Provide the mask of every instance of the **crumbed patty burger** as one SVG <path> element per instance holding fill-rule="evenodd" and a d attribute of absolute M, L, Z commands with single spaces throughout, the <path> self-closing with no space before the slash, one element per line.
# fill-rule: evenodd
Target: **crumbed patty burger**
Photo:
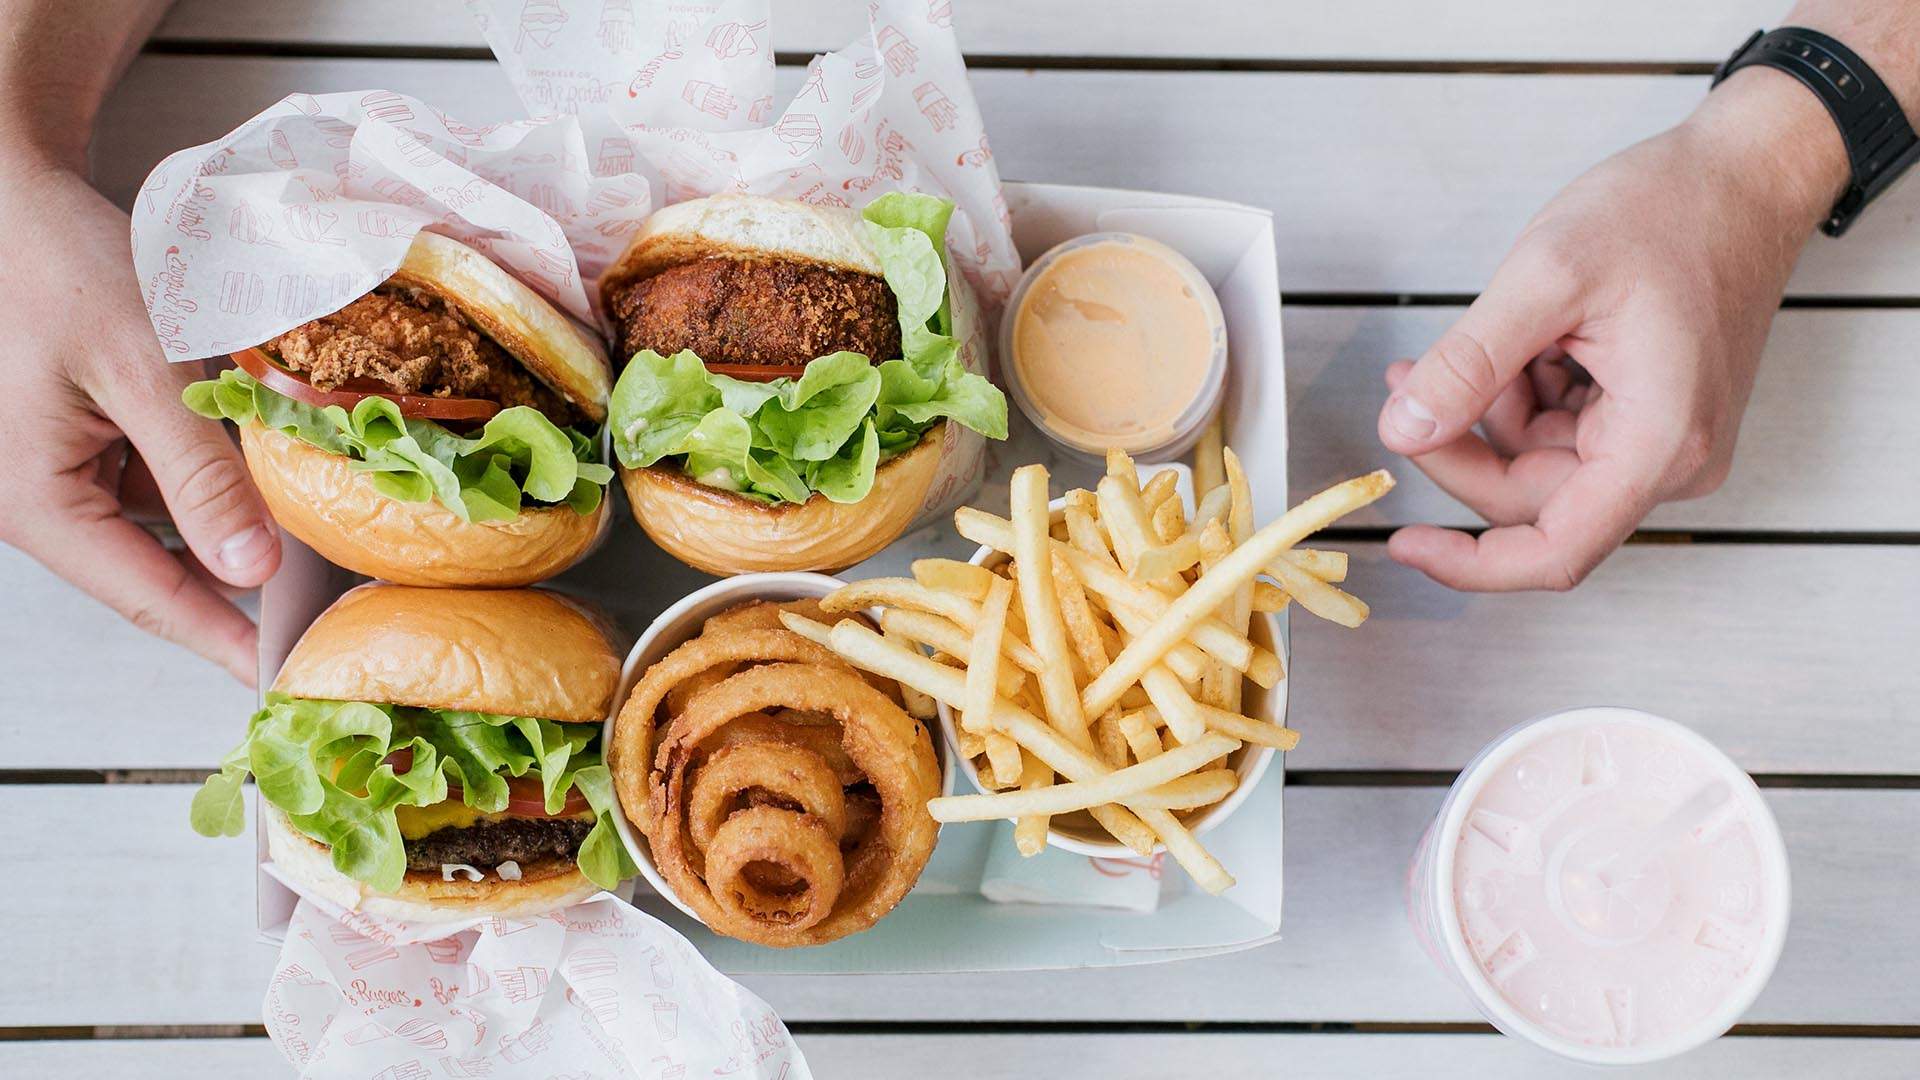
<path fill-rule="evenodd" d="M 940 469 L 942 448 L 957 424 L 995 439 L 1006 437 L 1006 404 L 999 390 L 960 360 L 943 245 L 952 204 L 930 196 L 896 192 L 859 211 L 756 196 L 722 195 L 674 204 L 651 215 L 600 283 L 602 303 L 615 324 L 617 354 L 629 358 L 611 398 L 609 427 L 635 518 L 658 545 L 688 564 L 713 573 L 842 568 L 874 554 L 912 523 Z"/>
<path fill-rule="evenodd" d="M 291 652 L 242 741 L 192 801 L 192 824 L 204 835 L 236 835 L 244 828 L 243 784 L 250 773 L 258 786 L 270 856 L 283 878 L 345 907 L 412 921 L 446 920 L 474 914 L 532 914 L 573 903 L 632 874 L 633 867 L 612 826 L 613 792 L 600 747 L 601 729 L 618 682 L 619 658 L 603 624 L 560 595 L 538 590 L 450 590 L 371 584 L 349 591 L 315 621 Z"/>
<path fill-rule="evenodd" d="M 390 581 L 420 585 L 514 586 L 546 579 L 584 556 L 606 522 L 605 490 L 613 475 L 599 448 L 612 372 L 600 343 L 484 255 L 448 237 L 422 231 L 388 280 L 342 308 L 234 355 L 238 368 L 188 387 L 183 400 L 194 412 L 236 422 L 251 474 L 278 523 L 341 567 Z"/>

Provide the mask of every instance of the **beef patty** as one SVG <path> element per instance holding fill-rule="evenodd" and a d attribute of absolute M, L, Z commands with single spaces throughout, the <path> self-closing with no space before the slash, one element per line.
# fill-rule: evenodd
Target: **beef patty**
<path fill-rule="evenodd" d="M 265 345 L 287 368 L 303 373 L 315 387 L 329 391 L 353 380 L 373 380 L 397 393 L 485 399 L 508 407 L 529 404 L 562 426 L 576 422 L 576 410 L 560 396 L 530 376 L 515 359 L 436 295 L 396 286 L 384 286 L 337 311 L 288 331 Z"/>
<path fill-rule="evenodd" d="M 508 818 L 479 822 L 469 827 L 440 829 L 425 836 L 404 841 L 408 870 L 438 873 L 443 864 L 463 864 L 490 871 L 502 862 L 533 863 L 547 856 L 572 858 L 594 825 L 592 821 L 563 818 Z"/>
<path fill-rule="evenodd" d="M 619 327 L 621 355 L 627 358 L 648 347 L 666 356 L 688 348 L 709 364 L 794 365 L 841 350 L 858 352 L 877 363 L 900 356 L 901 338 L 895 297 L 882 278 L 866 273 L 780 260 L 740 260 L 710 257 L 671 268 L 616 291 L 611 298 L 613 315 Z"/>

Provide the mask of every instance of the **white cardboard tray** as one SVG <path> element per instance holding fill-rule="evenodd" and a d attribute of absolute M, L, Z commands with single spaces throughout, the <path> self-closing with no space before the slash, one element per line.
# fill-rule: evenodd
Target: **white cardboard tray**
<path fill-rule="evenodd" d="M 872 929 L 831 945 L 800 950 L 767 949 L 714 935 L 641 886 L 635 904 L 685 933 L 718 968 L 730 973 L 890 973 L 1076 968 L 1148 963 L 1239 951 L 1277 940 L 1281 921 L 1284 754 L 1233 818 L 1209 833 L 1205 842 L 1239 879 L 1223 898 L 1207 897 L 1167 861 L 1160 908 L 1150 915 L 1083 907 L 994 904 L 979 896 L 978 886 L 999 822 L 946 827 L 919 885 L 896 910 Z M 1269 212 L 1217 200 L 1124 190 L 1010 182 L 1004 186 L 1016 241 L 1026 262 L 1062 240 L 1096 230 L 1128 230 L 1165 242 L 1190 258 L 1218 292 L 1228 326 L 1230 361 L 1225 403 L 1228 442 L 1240 453 L 1256 495 L 1256 520 L 1267 521 L 1286 509 L 1287 409 L 1276 256 Z M 671 603 L 711 579 L 658 552 L 633 525 L 621 500 L 612 537 L 597 553 L 550 586 L 598 602 L 631 635 Z M 287 537 L 281 571 L 262 590 L 260 652 L 261 684 L 267 686 L 300 634 L 334 598 L 358 580 Z M 1015 466 L 1039 460 L 1053 470 L 1055 491 L 1093 484 L 1098 470 L 1065 458 L 1012 410 L 1010 440 L 989 446 L 986 483 L 973 502 L 995 512 L 1006 512 L 1005 480 Z M 910 560 L 936 554 L 965 560 L 974 549 L 942 522 L 906 534 L 883 553 L 841 575 L 850 579 L 904 573 Z M 271 942 L 282 938 L 297 897 L 263 870 L 258 876 L 259 930 Z M 1051 848 L 1042 858 L 1080 858 Z M 258 834 L 259 860 L 266 860 L 264 834 Z"/>

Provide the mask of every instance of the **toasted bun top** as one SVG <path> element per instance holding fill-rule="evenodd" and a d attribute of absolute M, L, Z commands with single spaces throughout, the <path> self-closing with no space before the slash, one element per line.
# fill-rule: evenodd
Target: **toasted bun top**
<path fill-rule="evenodd" d="M 881 276 L 882 270 L 858 210 L 818 206 L 794 200 L 742 194 L 723 194 L 672 204 L 652 213 L 634 235 L 622 257 L 601 278 L 602 301 L 606 303 L 612 290 L 665 269 L 709 256 L 732 258 L 777 258 Z"/>
<path fill-rule="evenodd" d="M 465 590 L 422 588 L 375 583 L 346 592 L 309 627 L 283 665 L 272 689 L 296 697 L 487 712 L 580 723 L 604 721 L 617 686 L 621 662 L 600 623 L 567 599 L 543 590 Z"/>
<path fill-rule="evenodd" d="M 449 237 L 423 231 L 417 234 L 403 261 L 390 280 L 437 294 L 515 358 L 530 374 L 581 409 L 596 422 L 604 421 L 612 382 L 611 368 L 603 345 L 524 284 L 481 253 Z"/>

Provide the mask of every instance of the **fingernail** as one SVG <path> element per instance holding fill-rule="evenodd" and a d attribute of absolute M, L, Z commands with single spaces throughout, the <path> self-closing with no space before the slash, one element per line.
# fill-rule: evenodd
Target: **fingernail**
<path fill-rule="evenodd" d="M 273 537 L 263 525 L 253 525 L 229 537 L 220 544 L 218 550 L 219 561 L 227 570 L 238 571 L 247 569 L 257 564 L 269 554 L 273 546 Z"/>
<path fill-rule="evenodd" d="M 1398 394 L 1389 402 L 1388 417 L 1390 425 L 1402 436 L 1411 440 L 1423 440 L 1431 436 L 1438 428 L 1434 414 L 1418 400 L 1408 395 Z"/>

